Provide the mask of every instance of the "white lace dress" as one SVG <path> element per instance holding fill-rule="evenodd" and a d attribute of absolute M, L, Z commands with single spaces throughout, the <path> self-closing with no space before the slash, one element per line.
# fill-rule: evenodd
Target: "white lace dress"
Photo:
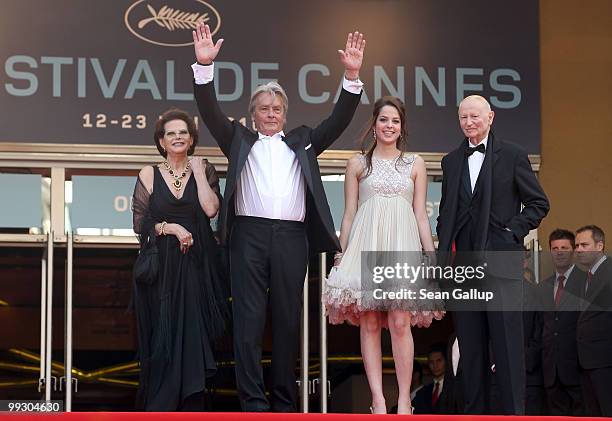
<path fill-rule="evenodd" d="M 340 264 L 332 269 L 325 283 L 322 298 L 331 324 L 339 324 L 345 322 L 358 326 L 361 312 L 372 310 L 381 310 L 381 301 L 377 300 L 375 304 L 365 298 L 372 297 L 363 291 L 361 280 L 361 259 L 363 251 L 394 251 L 415 252 L 408 255 L 420 259 L 414 265 L 420 265 L 421 252 L 422 248 L 417 224 L 412 205 L 414 189 L 414 185 L 411 174 L 417 155 L 409 155 L 399 159 L 388 160 L 372 158 L 372 170 L 370 174 L 359 181 L 359 198 L 358 209 L 354 218 L 349 237 L 348 243 Z M 428 327 L 434 318 L 440 320 L 444 314 L 444 305 L 442 300 L 417 299 L 387 300 L 385 310 L 399 309 L 411 312 L 411 325 L 421 327 Z M 416 291 L 422 287 L 432 289 L 430 282 L 426 279 L 418 279 L 411 282 L 410 289 Z M 365 169 L 365 155 L 358 155 Z M 382 324 L 387 327 L 386 316 Z"/>

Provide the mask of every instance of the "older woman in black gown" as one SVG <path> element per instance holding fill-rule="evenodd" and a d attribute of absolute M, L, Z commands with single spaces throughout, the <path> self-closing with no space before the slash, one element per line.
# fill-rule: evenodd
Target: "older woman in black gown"
<path fill-rule="evenodd" d="M 133 200 L 134 231 L 139 235 L 142 254 L 145 249 L 157 248 L 157 253 L 152 255 L 157 267 L 156 275 L 145 280 L 135 277 L 134 304 L 138 321 L 140 373 L 140 383 L 137 407 L 152 411 L 203 410 L 206 378 L 215 374 L 216 366 L 212 353 L 211 340 L 222 332 L 225 313 L 224 285 L 217 244 L 210 226 L 210 219 L 217 214 L 220 202 L 219 179 L 213 166 L 205 159 L 189 157 L 193 152 L 199 136 L 193 120 L 185 112 L 173 109 L 164 113 L 157 123 L 154 138 L 159 152 L 166 159 L 161 164 L 143 167 L 136 182 Z"/>

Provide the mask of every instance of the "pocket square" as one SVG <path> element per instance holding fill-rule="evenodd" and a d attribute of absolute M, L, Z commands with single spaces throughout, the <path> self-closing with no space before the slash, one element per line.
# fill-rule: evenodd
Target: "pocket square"
<path fill-rule="evenodd" d="M 310 144 L 308 144 L 305 148 L 305 150 L 307 150 L 311 148 L 312 146 L 311 142 Z"/>

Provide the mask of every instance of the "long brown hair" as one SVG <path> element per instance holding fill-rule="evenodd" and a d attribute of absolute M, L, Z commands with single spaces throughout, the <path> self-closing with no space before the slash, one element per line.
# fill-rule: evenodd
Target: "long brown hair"
<path fill-rule="evenodd" d="M 400 117 L 401 125 L 400 136 L 396 142 L 396 146 L 400 151 L 400 155 L 396 161 L 396 169 L 399 161 L 403 161 L 407 146 L 406 112 L 404 103 L 398 98 L 393 96 L 383 96 L 375 102 L 372 116 L 369 122 L 368 127 L 363 133 L 361 141 L 361 151 L 364 155 L 366 159 L 366 169 L 362 176 L 364 178 L 370 175 L 372 171 L 372 157 L 377 143 L 372 134 L 375 127 L 376 121 L 381 111 L 384 106 L 391 106 L 397 109 Z"/>

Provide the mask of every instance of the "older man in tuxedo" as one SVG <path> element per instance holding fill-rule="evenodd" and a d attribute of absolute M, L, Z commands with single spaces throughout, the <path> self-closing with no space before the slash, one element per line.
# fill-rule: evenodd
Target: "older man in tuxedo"
<path fill-rule="evenodd" d="M 579 362 L 582 369 L 582 384 L 587 416 L 597 416 L 612 417 L 612 259 L 604 254 L 605 246 L 605 235 L 603 230 L 595 225 L 588 225 L 576 230 L 576 252 L 577 262 L 583 266 L 587 271 L 584 290 L 582 310 L 578 318 L 576 331 L 578 356 Z"/>
<path fill-rule="evenodd" d="M 449 264 L 453 250 L 457 252 L 455 264 L 464 259 L 461 264 L 482 264 L 482 256 L 503 252 L 501 269 L 494 273 L 492 265 L 487 268 L 488 274 L 482 285 L 494 286 L 496 297 L 504 302 L 522 299 L 523 240 L 529 231 L 537 227 L 549 209 L 549 203 L 533 172 L 526 153 L 517 145 L 497 139 L 491 130 L 494 114 L 488 102 L 482 96 L 472 95 L 464 99 L 459 106 L 459 123 L 465 137 L 456 149 L 442 159 L 443 180 L 437 231 L 441 264 Z M 461 355 L 470 358 L 462 358 L 463 374 L 464 411 L 469 414 L 484 414 L 489 412 L 488 386 L 490 382 L 489 367 L 489 341 L 496 366 L 496 381 L 499 386 L 500 408 L 504 414 L 523 414 L 525 395 L 525 369 L 522 322 L 522 315 L 516 311 L 455 311 L 454 316 Z"/>
<path fill-rule="evenodd" d="M 256 131 L 228 119 L 218 105 L 213 81 L 214 61 L 224 40 L 214 43 L 208 25 L 200 25 L 193 34 L 197 63 L 193 64 L 195 96 L 201 116 L 229 162 L 224 197 L 219 219 L 221 242 L 229 247 L 234 321 L 234 347 L 237 385 L 242 410 L 250 411 L 296 412 L 297 391 L 295 373 L 299 339 L 301 302 L 309 252 L 334 251 L 340 248 L 321 180 L 317 157 L 337 139 L 349 124 L 360 101 L 362 83 L 358 79 L 366 41 L 360 33 L 349 34 L 345 50 L 338 50 L 344 69 L 343 87 L 331 115 L 315 128 L 301 126 L 284 133 L 288 104 L 284 89 L 274 81 L 259 87 L 252 94 L 249 109 Z M 268 300 L 270 305 L 273 340 L 270 400 L 266 397 L 261 364 L 262 343 Z"/>

